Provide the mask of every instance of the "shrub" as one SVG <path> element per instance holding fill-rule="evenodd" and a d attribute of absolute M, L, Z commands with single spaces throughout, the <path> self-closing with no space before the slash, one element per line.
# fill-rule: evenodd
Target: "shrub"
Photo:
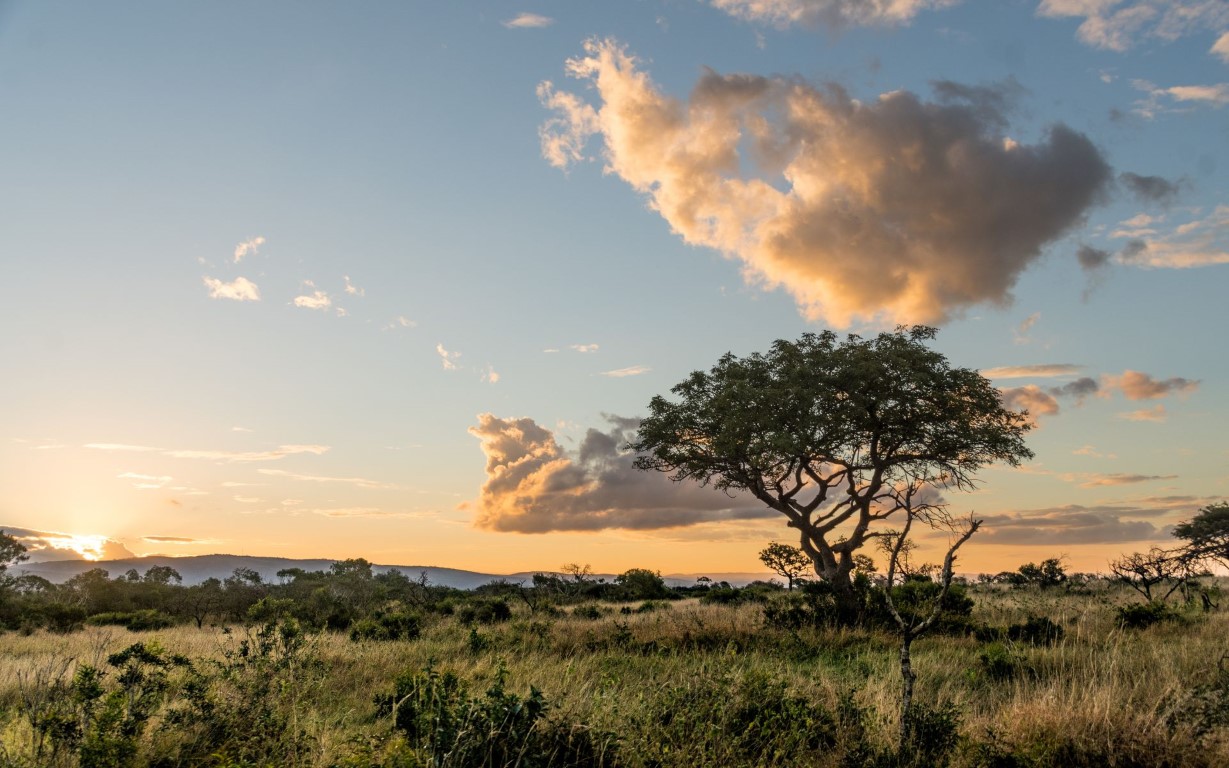
<path fill-rule="evenodd" d="M 1175 618 L 1177 616 L 1170 607 L 1163 603 L 1153 601 L 1146 603 L 1138 603 L 1119 607 L 1116 612 L 1118 624 L 1123 628 L 1136 629 L 1143 629 L 1159 622 Z"/>
<path fill-rule="evenodd" d="M 503 599 L 476 599 L 458 608 L 456 614 L 462 623 L 469 624 L 477 623 L 490 624 L 509 620 L 513 616 L 510 606 Z"/>
<path fill-rule="evenodd" d="M 1030 616 L 1025 622 L 1008 627 L 1006 631 L 1006 638 L 1014 642 L 1023 642 L 1035 645 L 1041 644 L 1050 645 L 1062 639 L 1065 633 L 1063 627 L 1055 623 L 1046 617 Z"/>
<path fill-rule="evenodd" d="M 350 636 L 351 641 L 371 640 L 376 641 L 416 640 L 421 634 L 421 619 L 418 615 L 399 612 L 390 612 L 359 620 L 351 627 Z"/>
<path fill-rule="evenodd" d="M 152 609 L 130 612 L 109 612 L 101 613 L 90 616 L 85 620 L 85 624 L 92 626 L 121 626 L 131 631 L 145 631 L 161 629 L 173 626 L 174 620 L 169 616 L 159 611 Z"/>
<path fill-rule="evenodd" d="M 986 678 L 996 681 L 1010 680 L 1014 678 L 1025 669 L 1024 660 L 1007 645 L 1001 642 L 995 641 L 984 646 L 978 654 L 978 671 Z"/>
<path fill-rule="evenodd" d="M 379 697 L 376 703 L 382 713 L 392 715 L 394 728 L 403 733 L 415 759 L 410 764 L 473 766 L 613 766 L 619 764 L 614 738 L 611 734 L 596 733 L 580 725 L 549 720 L 546 715 L 549 705 L 539 690 L 531 687 L 527 697 L 506 691 L 506 672 L 502 667 L 483 697 L 470 697 L 464 684 L 452 672 L 439 673 L 429 664 L 422 672 L 401 674 L 395 681 L 392 695 Z"/>

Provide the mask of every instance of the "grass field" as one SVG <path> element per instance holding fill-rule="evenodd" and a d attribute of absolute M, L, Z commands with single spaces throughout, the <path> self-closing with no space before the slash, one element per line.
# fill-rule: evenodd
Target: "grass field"
<path fill-rule="evenodd" d="M 375 703 L 377 697 L 391 695 L 398 675 L 433 670 L 454 673 L 475 700 L 493 701 L 485 692 L 501 677 L 504 691 L 524 703 L 532 685 L 550 706 L 535 728 L 584 730 L 591 756 L 571 764 L 676 765 L 835 765 L 877 764 L 863 753 L 892 747 L 900 698 L 896 640 L 889 633 L 842 629 L 765 628 L 760 604 L 710 605 L 684 599 L 631 614 L 606 606 L 598 618 L 533 615 L 525 607 L 503 624 L 466 626 L 453 617 L 429 617 L 418 640 L 356 643 L 343 634 L 305 634 L 302 647 L 283 653 L 274 647 L 268 665 L 235 666 L 236 651 L 256 630 L 178 627 L 148 633 L 93 627 L 69 634 L 0 634 L 0 766 L 88 765 L 78 750 L 53 750 L 45 737 L 41 755 L 31 719 L 41 689 L 72 697 L 68 683 L 82 664 L 107 670 L 107 658 L 137 642 L 187 657 L 219 681 L 209 710 L 197 707 L 192 718 L 176 720 L 175 704 L 189 689 L 185 668 L 168 667 L 159 697 L 133 747 L 117 757 L 91 757 L 95 765 L 496 765 L 496 759 L 433 757 Z M 1229 695 L 1223 668 L 1229 648 L 1229 614 L 1190 612 L 1142 630 L 1119 628 L 1113 608 L 1131 597 L 1105 584 L 1080 592 L 985 586 L 974 588 L 974 622 L 1001 627 L 1046 615 L 1066 631 L 1055 643 L 984 642 L 971 635 L 929 635 L 913 645 L 918 699 L 926 709 L 955 713 L 959 741 L 935 764 L 1001 766 L 1022 765 L 1229 766 Z M 302 736 L 289 751 L 218 741 L 217 751 L 186 750 L 210 716 L 229 729 L 273 727 Z M 840 712 L 850 706 L 863 712 L 855 727 Z M 828 715 L 834 717 L 833 738 L 819 739 Z M 230 677 L 204 660 L 226 661 L 230 657 Z M 102 683 L 119 686 L 121 672 L 115 667 Z M 253 709 L 255 695 L 268 697 L 267 707 Z M 79 708 L 75 717 L 99 719 Z"/>

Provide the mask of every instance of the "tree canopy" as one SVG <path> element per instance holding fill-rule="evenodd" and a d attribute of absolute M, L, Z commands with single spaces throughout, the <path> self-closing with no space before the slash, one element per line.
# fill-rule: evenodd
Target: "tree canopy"
<path fill-rule="evenodd" d="M 812 559 L 817 575 L 841 588 L 848 586 L 855 552 L 872 538 L 888 534 L 873 526 L 901 509 L 941 512 L 940 491 L 972 489 L 977 471 L 998 460 L 1013 465 L 1032 457 L 1022 438 L 1032 425 L 1026 414 L 1004 408 L 999 391 L 974 369 L 952 367 L 943 355 L 925 346 L 936 334 L 935 328 L 916 326 L 865 338 L 852 334 L 842 340 L 834 332 L 806 333 L 797 341 L 777 340 L 768 353 L 740 357 L 726 353 L 709 372 L 696 371 L 671 390 L 678 400 L 655 396 L 631 446 L 638 452 L 638 468 L 668 472 L 674 481 L 692 480 L 730 493 L 747 492 L 783 515 L 799 533 L 801 549 Z"/>

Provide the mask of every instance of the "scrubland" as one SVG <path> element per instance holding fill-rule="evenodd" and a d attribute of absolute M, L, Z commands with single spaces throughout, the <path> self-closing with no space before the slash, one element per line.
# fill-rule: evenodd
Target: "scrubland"
<path fill-rule="evenodd" d="M 920 718 L 909 747 L 897 751 L 895 740 L 900 688 L 896 638 L 887 630 L 788 625 L 766 616 L 766 606 L 799 598 L 781 593 L 725 605 L 686 600 L 534 607 L 514 603 L 511 618 L 486 623 L 457 615 L 424 615 L 412 640 L 354 640 L 345 632 L 307 631 L 293 619 L 268 616 L 245 626 L 179 626 L 135 632 L 115 627 L 0 633 L 0 766 L 388 766 L 443 765 L 810 766 L 1229 766 L 1229 613 L 1184 607 L 1145 628 L 1124 628 L 1115 609 L 1133 599 L 1122 587 L 1095 581 L 1077 590 L 971 586 L 972 612 L 961 625 L 920 639 L 913 647 Z M 1062 630 L 1010 636 L 1006 629 L 1044 616 Z"/>

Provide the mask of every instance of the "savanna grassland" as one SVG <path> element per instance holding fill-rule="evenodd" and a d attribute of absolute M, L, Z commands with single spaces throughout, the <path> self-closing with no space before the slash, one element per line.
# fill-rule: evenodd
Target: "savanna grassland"
<path fill-rule="evenodd" d="M 60 633 L 40 629 L 0 634 L 0 766 L 468 766 L 472 765 L 783 766 L 1217 766 L 1229 765 L 1229 613 L 1179 605 L 1151 619 L 1125 621 L 1119 607 L 1140 602 L 1126 587 L 1101 580 L 1049 588 L 970 585 L 970 608 L 913 645 L 918 717 L 906 749 L 895 747 L 900 688 L 896 638 L 886 629 L 835 628 L 805 621 L 807 596 L 781 591 L 730 590 L 722 602 L 691 598 L 632 602 L 504 603 L 505 611 L 466 610 L 464 600 L 441 612 L 417 613 L 400 639 L 379 639 L 381 632 L 311 630 L 266 600 L 246 624 L 196 627 L 193 623 L 141 631 L 97 625 Z"/>

